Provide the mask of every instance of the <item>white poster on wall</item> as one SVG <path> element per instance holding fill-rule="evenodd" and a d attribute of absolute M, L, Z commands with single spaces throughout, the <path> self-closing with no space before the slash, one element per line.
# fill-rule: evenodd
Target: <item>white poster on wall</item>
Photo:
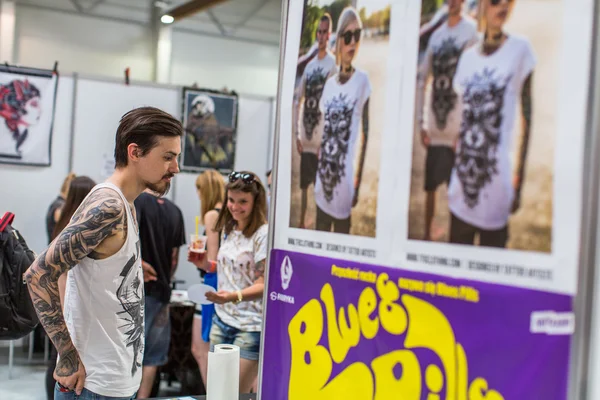
<path fill-rule="evenodd" d="M 290 1 L 289 14 L 305 17 L 288 19 L 283 77 L 279 101 L 279 138 L 274 248 L 396 267 L 435 274 L 569 294 L 575 294 L 578 264 L 584 141 L 592 26 L 591 0 L 563 1 L 450 1 L 445 3 L 358 0 L 353 8 L 340 1 Z"/>
<path fill-rule="evenodd" d="M 0 163 L 42 166 L 49 166 L 51 162 L 51 143 L 58 76 L 53 71 L 32 69 L 9 66 L 0 66 Z"/>

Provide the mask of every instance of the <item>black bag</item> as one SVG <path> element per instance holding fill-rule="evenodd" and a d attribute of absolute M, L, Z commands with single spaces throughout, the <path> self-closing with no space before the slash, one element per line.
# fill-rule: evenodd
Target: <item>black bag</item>
<path fill-rule="evenodd" d="M 21 338 L 32 332 L 39 323 L 24 277 L 26 271 L 35 259 L 35 255 L 28 247 L 19 232 L 10 225 L 14 219 L 14 214 L 7 212 L 0 221 L 0 340 L 13 340 Z"/>

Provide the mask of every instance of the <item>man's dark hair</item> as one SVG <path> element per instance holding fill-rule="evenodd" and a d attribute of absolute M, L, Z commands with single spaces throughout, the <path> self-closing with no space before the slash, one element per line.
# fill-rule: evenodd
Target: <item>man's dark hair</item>
<path fill-rule="evenodd" d="M 117 168 L 127 166 L 128 162 L 127 148 L 132 143 L 137 144 L 141 151 L 140 156 L 144 156 L 157 145 L 159 137 L 175 137 L 183 135 L 183 130 L 181 122 L 169 114 L 155 107 L 141 107 L 132 110 L 123 115 L 117 128 L 114 154 L 115 158 L 115 165 Z"/>
<path fill-rule="evenodd" d="M 320 22 L 324 22 L 324 21 L 328 22 L 328 27 L 330 34 L 332 31 L 332 19 L 329 13 L 325 13 L 321 16 L 320 21 Z"/>

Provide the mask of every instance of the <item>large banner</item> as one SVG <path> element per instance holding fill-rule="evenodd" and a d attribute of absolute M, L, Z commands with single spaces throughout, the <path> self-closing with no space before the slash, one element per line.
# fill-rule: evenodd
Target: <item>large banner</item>
<path fill-rule="evenodd" d="M 58 77 L 53 71 L 32 69 L 10 66 L 0 66 L 0 163 L 41 166 L 51 166 L 51 144 Z"/>
<path fill-rule="evenodd" d="M 261 400 L 335 399 L 378 400 L 400 399 L 405 400 L 494 400 L 527 399 L 561 400 L 566 398 L 570 337 L 573 327 L 571 296 L 448 278 L 278 250 L 274 250 L 271 256 L 268 299 L 268 317 L 265 328 Z"/>

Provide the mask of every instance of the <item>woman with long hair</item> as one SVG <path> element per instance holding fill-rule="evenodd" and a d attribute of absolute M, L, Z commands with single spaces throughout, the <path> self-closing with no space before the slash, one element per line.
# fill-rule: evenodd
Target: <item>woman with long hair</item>
<path fill-rule="evenodd" d="M 64 205 L 66 199 L 68 194 L 68 190 L 70 186 L 71 181 L 75 178 L 75 174 L 71 172 L 67 175 L 63 181 L 59 194 L 51 204 L 48 209 L 46 217 L 46 228 L 47 232 L 48 242 L 49 243 L 54 239 L 53 235 L 54 229 L 58 220 L 60 216 L 60 211 Z"/>
<path fill-rule="evenodd" d="M 448 196 L 451 215 L 450 232 L 450 242 L 473 245 L 478 234 L 480 246 L 505 247 L 509 237 L 508 226 L 509 218 L 520 206 L 523 180 L 531 130 L 532 112 L 532 77 L 536 61 L 533 49 L 528 39 L 505 31 L 504 26 L 513 10 L 515 0 L 480 0 L 478 12 L 478 28 L 483 34 L 480 42 L 464 52 L 459 61 L 453 83 L 462 104 L 462 114 L 456 160 L 450 181 Z M 515 124 L 520 125 L 521 138 L 515 166 L 511 165 L 511 154 Z M 519 108 L 522 115 L 516 114 Z"/>
<path fill-rule="evenodd" d="M 220 238 L 219 231 L 215 230 L 216 222 L 223 206 L 225 190 L 224 177 L 217 171 L 213 169 L 206 171 L 199 175 L 196 181 L 196 188 L 201 204 L 201 222 L 205 229 L 204 233 L 207 237 L 206 246 L 206 254 L 201 262 L 195 263 L 205 284 L 217 288 L 217 274 L 214 268 L 219 248 Z M 213 304 L 197 306 L 192 331 L 192 353 L 199 366 L 203 382 L 206 388 L 208 354 L 210 347 L 210 332 L 215 308 Z"/>
<path fill-rule="evenodd" d="M 206 298 L 216 304 L 210 336 L 211 347 L 218 344 L 233 344 L 240 347 L 240 393 L 248 393 L 255 382 L 258 372 L 258 363 L 262 323 L 262 299 L 264 287 L 264 277 L 267 254 L 266 191 L 258 176 L 251 172 L 232 172 L 229 176 L 225 194 L 227 205 L 221 209 L 216 224 L 215 230 L 221 232 L 222 239 L 217 258 L 218 292 L 207 293 Z"/>
<path fill-rule="evenodd" d="M 334 231 L 340 233 L 349 233 L 351 226 L 351 211 L 358 201 L 366 152 L 369 127 L 369 98 L 371 94 L 371 85 L 367 73 L 357 68 L 353 64 L 359 50 L 362 36 L 362 23 L 358 14 L 353 7 L 348 7 L 343 10 L 338 22 L 336 38 L 336 62 L 339 72 L 327 80 L 320 101 L 320 107 L 324 120 L 322 140 L 318 157 L 318 166 L 315 190 L 315 199 L 317 207 L 316 229 L 322 231 Z M 362 137 L 356 173 L 354 168 L 357 143 L 361 132 L 362 121 Z"/>
<path fill-rule="evenodd" d="M 50 238 L 51 243 L 68 224 L 77 209 L 91 190 L 96 184 L 93 180 L 85 176 L 81 176 L 75 177 L 74 174 L 69 176 L 69 182 L 65 202 L 59 212 L 57 221 Z M 47 371 L 46 376 L 46 384 L 47 398 L 50 400 L 54 399 L 54 391 L 56 383 L 53 376 L 56 365 L 57 357 L 57 352 L 53 345 L 53 351 Z M 64 299 L 67 273 L 63 273 L 58 280 L 59 293 L 61 305 L 64 305 Z M 65 191 L 64 184 L 61 193 Z"/>

